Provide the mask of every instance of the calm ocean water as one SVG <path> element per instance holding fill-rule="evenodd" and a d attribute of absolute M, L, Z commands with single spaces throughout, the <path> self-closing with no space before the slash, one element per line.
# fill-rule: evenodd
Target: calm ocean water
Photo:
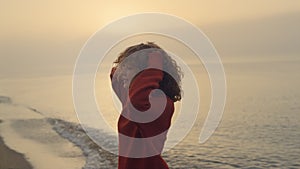
<path fill-rule="evenodd" d="M 203 144 L 196 143 L 200 130 L 193 130 L 188 138 L 181 144 L 165 154 L 167 160 L 170 165 L 175 168 L 244 168 L 300 168 L 300 162 L 299 158 L 300 150 L 300 118 L 299 94 L 293 96 L 281 98 L 268 98 L 264 97 L 258 98 L 248 98 L 248 100 L 237 100 L 236 102 L 240 105 L 241 109 L 234 108 L 230 106 L 227 107 L 221 123 L 218 129 L 208 141 Z"/>
<path fill-rule="evenodd" d="M 178 168 L 300 168 L 300 106 L 299 73 L 299 62 L 287 63 L 281 62 L 267 63 L 237 64 L 233 67 L 227 66 L 227 70 L 234 72 L 234 76 L 229 72 L 227 77 L 228 93 L 224 114 L 221 122 L 218 128 L 209 140 L 203 144 L 199 144 L 197 140 L 199 136 L 200 130 L 203 124 L 203 120 L 196 124 L 195 128 L 185 140 L 179 145 L 164 154 L 171 167 Z M 241 71 L 242 74 L 236 73 Z"/>

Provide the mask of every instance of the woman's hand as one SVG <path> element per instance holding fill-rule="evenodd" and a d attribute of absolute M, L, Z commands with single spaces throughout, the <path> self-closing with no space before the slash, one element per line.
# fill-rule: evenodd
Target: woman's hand
<path fill-rule="evenodd" d="M 148 55 L 148 68 L 152 68 L 161 69 L 162 71 L 163 65 L 163 58 L 161 52 L 157 51 L 153 51 L 154 52 L 150 52 Z"/>

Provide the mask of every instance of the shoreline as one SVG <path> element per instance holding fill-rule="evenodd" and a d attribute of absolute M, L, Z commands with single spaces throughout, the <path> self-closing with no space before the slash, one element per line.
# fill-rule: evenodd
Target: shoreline
<path fill-rule="evenodd" d="M 24 154 L 19 153 L 13 150 L 6 145 L 3 140 L 1 136 L 0 139 L 0 156 L 1 154 L 0 163 L 0 168 L 6 169 L 5 168 L 24 169 L 33 169 L 33 166 L 29 162 L 24 155 Z"/>
<path fill-rule="evenodd" d="M 58 133 L 61 137 L 67 139 L 81 149 L 82 152 L 86 159 L 86 162 L 82 169 L 89 168 L 117 168 L 117 160 L 118 160 L 117 156 L 109 152 L 108 152 L 97 145 L 87 134 L 81 126 L 82 125 L 71 122 L 65 121 L 61 119 L 49 118 L 47 118 L 48 123 L 52 125 L 53 130 Z M 105 136 L 108 137 L 110 136 Z"/>
<path fill-rule="evenodd" d="M 37 168 L 42 169 L 62 168 L 69 169 L 82 168 L 85 164 L 86 159 L 79 147 L 78 147 L 68 140 L 62 137 L 56 132 L 54 131 L 52 127 L 47 121 L 48 118 L 25 106 L 13 104 L 0 104 L 1 114 L 0 119 L 0 133 L 1 137 L 0 168 L 27 169 Z M 16 163 L 17 165 L 19 158 L 22 162 L 20 166 L 15 166 L 11 163 Z M 28 163 L 24 162 L 25 159 Z"/>
<path fill-rule="evenodd" d="M 31 107 L 27 106 L 8 103 L 0 104 L 1 111 L 0 122 L 0 168 L 27 169 L 39 168 L 44 169 L 57 168 L 68 168 L 72 169 L 79 168 L 117 168 L 117 157 L 114 155 L 104 150 L 91 140 L 79 124 L 55 118 L 47 117 L 37 110 Z M 105 134 L 104 138 L 109 138 Z M 57 167 L 52 167 L 54 163 Z"/>

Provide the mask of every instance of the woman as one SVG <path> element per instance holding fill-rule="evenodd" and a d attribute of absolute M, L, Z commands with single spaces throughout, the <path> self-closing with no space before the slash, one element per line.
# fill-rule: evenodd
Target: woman
<path fill-rule="evenodd" d="M 167 132 L 171 124 L 171 119 L 174 112 L 174 102 L 181 100 L 181 90 L 180 85 L 182 74 L 180 69 L 174 60 L 156 44 L 149 42 L 145 44 L 143 43 L 129 47 L 115 60 L 111 73 L 112 86 L 114 91 L 122 103 L 122 111 L 118 121 L 119 143 L 119 158 L 118 169 L 164 169 L 168 168 L 167 163 L 162 159 L 161 154 L 166 138 Z M 148 120 L 144 118 L 137 119 L 138 116 L 144 117 L 149 116 Z M 156 89 L 160 89 L 163 93 L 160 92 Z"/>

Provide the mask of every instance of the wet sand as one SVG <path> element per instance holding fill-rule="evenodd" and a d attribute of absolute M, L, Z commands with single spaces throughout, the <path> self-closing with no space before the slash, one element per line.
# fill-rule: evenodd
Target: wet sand
<path fill-rule="evenodd" d="M 73 169 L 77 168 L 78 169 L 83 167 L 85 163 L 85 158 L 80 149 L 72 143 L 58 135 L 52 128 L 52 127 L 47 121 L 47 119 L 40 114 L 25 107 L 12 104 L 0 104 L 1 113 L 0 114 L 0 118 L 2 121 L 0 124 L 0 134 L 2 138 L 0 156 L 0 168 L 6 169 L 11 168 L 15 169 L 19 168 L 30 168 L 47 169 L 58 168 Z M 19 163 L 20 159 L 27 160 L 28 167 L 22 162 Z M 25 166 L 16 166 L 23 164 Z"/>
<path fill-rule="evenodd" d="M 0 104 L 0 134 L 1 138 L 0 143 L 0 169 L 19 169 L 17 168 L 28 169 L 32 168 L 45 169 L 59 168 L 70 169 L 77 169 L 81 168 L 85 169 L 90 168 L 117 168 L 117 156 L 114 155 L 104 150 L 91 140 L 82 128 L 80 124 L 59 119 L 46 117 L 43 112 L 29 106 L 15 104 L 11 102 L 8 103 Z M 110 136 L 103 135 L 103 137 L 107 138 Z M 110 145 L 109 139 L 106 140 Z"/>
<path fill-rule="evenodd" d="M 27 161 L 23 154 L 17 152 L 13 150 L 6 146 L 1 137 L 0 138 L 0 156 L 1 154 L 0 163 L 0 168 L 3 169 L 31 169 L 33 168 L 31 164 Z"/>

